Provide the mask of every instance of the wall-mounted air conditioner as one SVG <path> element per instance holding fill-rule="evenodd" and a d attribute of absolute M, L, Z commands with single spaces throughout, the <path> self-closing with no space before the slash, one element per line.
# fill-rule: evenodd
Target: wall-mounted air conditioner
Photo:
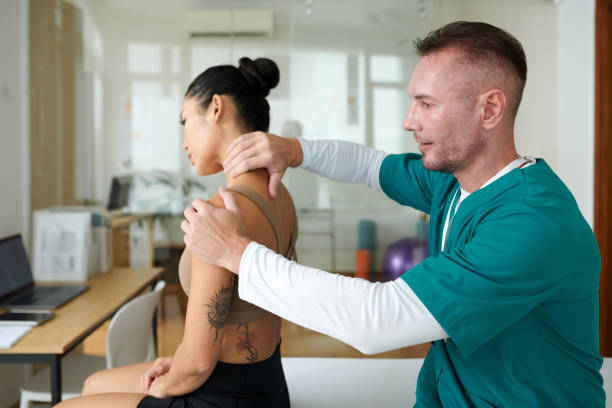
<path fill-rule="evenodd" d="M 228 36 L 232 35 L 239 36 L 263 36 L 267 37 L 272 36 L 274 28 L 274 14 L 273 10 L 265 9 L 210 9 L 206 10 L 196 10 L 186 11 L 184 15 L 184 25 L 186 30 L 191 37 L 209 37 Z"/>

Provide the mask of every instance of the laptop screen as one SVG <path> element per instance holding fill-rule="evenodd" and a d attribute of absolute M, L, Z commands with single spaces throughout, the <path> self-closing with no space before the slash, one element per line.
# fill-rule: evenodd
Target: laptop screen
<path fill-rule="evenodd" d="M 32 276 L 27 255 L 20 235 L 15 235 L 0 240 L 0 297 L 32 283 Z"/>
<path fill-rule="evenodd" d="M 109 211 L 122 208 L 128 206 L 129 202 L 129 196 L 131 187 L 132 189 L 133 178 L 130 174 L 125 176 L 116 176 L 112 178 L 111 189 L 107 206 L 107 208 Z"/>

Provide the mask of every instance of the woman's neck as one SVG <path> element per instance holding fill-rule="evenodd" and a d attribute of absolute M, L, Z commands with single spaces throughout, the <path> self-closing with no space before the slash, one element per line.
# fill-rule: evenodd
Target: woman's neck
<path fill-rule="evenodd" d="M 254 170 L 248 171 L 234 178 L 230 176 L 224 172 L 226 180 L 226 185 L 229 186 L 236 184 L 241 184 L 248 180 L 252 180 L 257 179 L 263 182 L 267 185 L 268 180 L 269 176 L 267 170 L 264 168 L 260 168 Z"/>
<path fill-rule="evenodd" d="M 220 165 L 223 169 L 223 163 L 227 155 L 226 152 L 230 145 L 241 135 L 250 132 L 247 130 L 234 124 L 228 124 L 223 131 L 224 135 L 223 137 L 225 142 L 222 145 L 219 150 L 218 155 L 220 161 Z M 226 179 L 226 184 L 228 186 L 239 183 L 242 178 L 247 175 L 250 179 L 254 176 L 257 178 L 261 178 L 266 180 L 269 176 L 267 171 L 263 168 L 246 172 L 235 178 L 231 177 L 223 171 Z"/>

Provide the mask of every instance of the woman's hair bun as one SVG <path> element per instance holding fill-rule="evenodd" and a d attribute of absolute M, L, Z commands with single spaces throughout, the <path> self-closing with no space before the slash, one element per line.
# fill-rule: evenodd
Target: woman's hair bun
<path fill-rule="evenodd" d="M 257 58 L 254 61 L 247 57 L 242 57 L 239 61 L 239 68 L 249 84 L 260 94 L 265 97 L 269 94 L 270 89 L 276 87 L 280 78 L 280 72 L 275 62 L 267 58 Z"/>

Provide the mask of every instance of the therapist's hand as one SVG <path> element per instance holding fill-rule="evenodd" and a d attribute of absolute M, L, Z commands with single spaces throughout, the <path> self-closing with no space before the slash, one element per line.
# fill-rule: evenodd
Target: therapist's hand
<path fill-rule="evenodd" d="M 247 171 L 259 168 L 266 168 L 270 176 L 268 188 L 271 198 L 276 197 L 278 187 L 287 168 L 301 165 L 303 158 L 303 153 L 299 141 L 295 138 L 286 138 L 264 132 L 258 131 L 241 135 L 229 147 L 226 152 L 226 158 L 223 164 L 225 172 L 234 178 Z"/>
<path fill-rule="evenodd" d="M 183 211 L 186 218 L 181 224 L 181 229 L 185 232 L 184 241 L 187 247 L 202 261 L 209 264 L 225 268 L 238 275 L 239 264 L 244 251 L 251 240 L 246 237 L 242 214 L 231 192 L 221 187 L 219 193 L 224 203 L 225 209 L 215 207 L 200 199 L 193 200 L 192 206 Z"/>

